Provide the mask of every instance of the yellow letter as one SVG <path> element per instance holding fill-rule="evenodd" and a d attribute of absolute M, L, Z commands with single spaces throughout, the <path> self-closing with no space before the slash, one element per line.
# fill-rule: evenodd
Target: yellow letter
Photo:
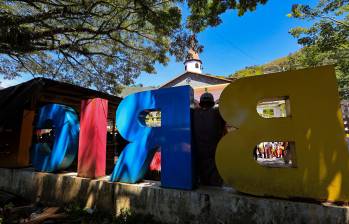
<path fill-rule="evenodd" d="M 238 128 L 238 130 L 228 133 L 220 142 L 217 149 L 216 158 L 217 167 L 225 182 L 242 192 L 262 196 L 271 196 L 287 198 L 293 197 L 332 201 L 349 201 L 349 155 L 345 140 L 344 130 L 333 66 L 325 66 L 314 69 L 308 69 L 272 74 L 240 79 L 229 85 L 222 94 L 220 101 L 220 111 L 224 119 L 230 124 Z M 296 159 L 296 168 L 268 168 L 257 164 L 252 155 L 253 148 L 259 143 L 267 141 L 289 141 L 295 143 Z M 267 119 L 260 117 L 256 110 L 257 102 L 275 98 L 287 98 L 290 102 L 290 116 L 283 118 L 275 118 Z"/>

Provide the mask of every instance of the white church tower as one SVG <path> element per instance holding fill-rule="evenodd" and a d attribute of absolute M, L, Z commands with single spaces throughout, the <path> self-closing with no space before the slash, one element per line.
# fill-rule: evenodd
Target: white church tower
<path fill-rule="evenodd" d="M 188 53 L 185 63 L 184 61 L 185 68 L 185 72 L 190 72 L 195 73 L 202 74 L 202 62 L 199 58 L 199 56 L 197 52 L 196 52 L 192 49 L 191 48 L 188 52 Z"/>

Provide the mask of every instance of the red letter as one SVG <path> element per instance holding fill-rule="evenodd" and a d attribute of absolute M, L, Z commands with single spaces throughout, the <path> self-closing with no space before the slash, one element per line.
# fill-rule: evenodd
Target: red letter
<path fill-rule="evenodd" d="M 83 177 L 94 178 L 98 177 L 105 176 L 106 164 L 106 157 L 107 123 L 108 105 L 108 101 L 104 99 L 96 98 L 95 99 L 83 100 L 81 108 L 80 129 L 79 143 L 78 160 L 78 176 Z"/>

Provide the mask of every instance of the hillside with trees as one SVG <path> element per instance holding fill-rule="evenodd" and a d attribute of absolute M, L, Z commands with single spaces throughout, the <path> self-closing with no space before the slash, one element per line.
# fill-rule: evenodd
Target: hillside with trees
<path fill-rule="evenodd" d="M 287 63 L 289 62 L 289 58 L 293 55 L 289 55 L 291 56 L 288 56 L 276 59 L 268 63 L 261 65 L 256 65 L 248 66 L 243 69 L 237 71 L 229 76 L 229 77 L 240 78 L 244 77 L 253 76 L 283 71 L 289 70 L 287 68 Z"/>

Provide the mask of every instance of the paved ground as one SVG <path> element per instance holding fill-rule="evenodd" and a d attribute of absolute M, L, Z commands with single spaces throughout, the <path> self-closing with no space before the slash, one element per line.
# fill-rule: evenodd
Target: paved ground
<path fill-rule="evenodd" d="M 289 164 L 285 164 L 284 159 L 282 158 L 275 158 L 267 159 L 261 158 L 257 158 L 257 163 L 263 166 L 272 167 L 292 167 L 292 163 L 291 160 Z"/>

